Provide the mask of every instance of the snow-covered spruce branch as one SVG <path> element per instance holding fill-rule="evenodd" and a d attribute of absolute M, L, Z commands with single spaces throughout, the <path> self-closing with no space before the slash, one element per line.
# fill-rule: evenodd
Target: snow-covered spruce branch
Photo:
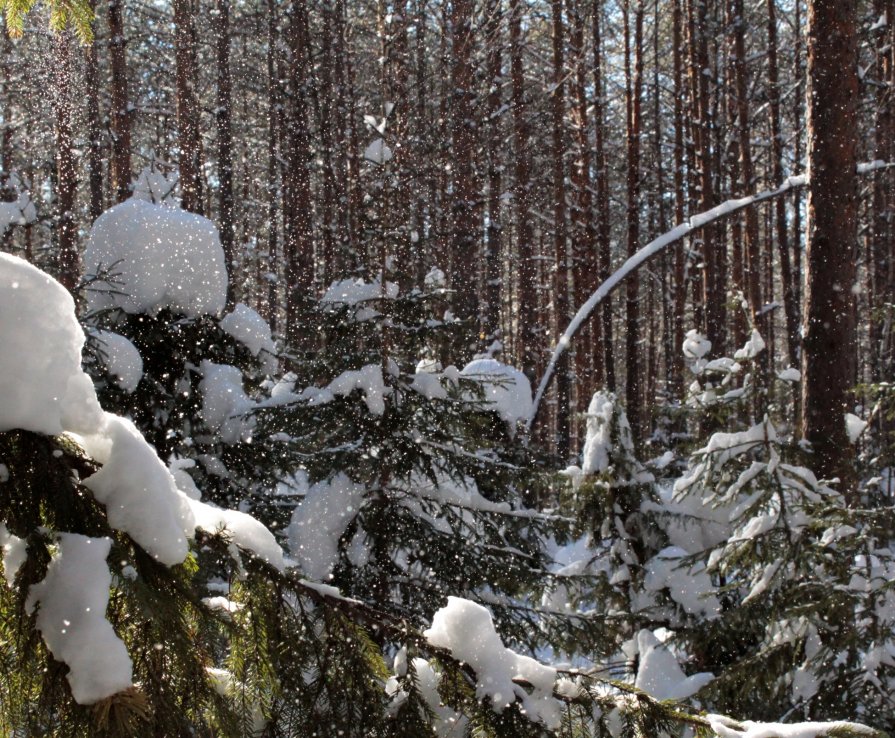
<path fill-rule="evenodd" d="M 578 310 L 555 346 L 550 360 L 538 387 L 526 425 L 526 430 L 530 430 L 538 415 L 542 399 L 555 373 L 556 364 L 582 326 L 595 310 L 628 276 L 669 246 L 692 233 L 749 207 L 781 196 L 791 191 L 805 186 L 808 182 L 807 175 L 790 176 L 776 189 L 763 191 L 750 196 L 728 200 L 707 211 L 697 214 L 651 241 L 624 262 L 591 296 Z M 857 173 L 863 175 L 890 168 L 895 168 L 895 162 L 876 161 L 857 164 Z"/>

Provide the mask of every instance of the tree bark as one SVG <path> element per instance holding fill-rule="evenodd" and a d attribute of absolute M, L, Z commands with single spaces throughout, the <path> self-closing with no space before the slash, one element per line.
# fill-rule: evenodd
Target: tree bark
<path fill-rule="evenodd" d="M 76 203 L 78 181 L 72 127 L 72 61 L 71 40 L 67 34 L 61 33 L 54 40 L 55 71 L 54 110 L 55 115 L 56 207 L 57 264 L 60 283 L 70 291 L 74 291 L 80 276 L 80 259 L 77 234 Z"/>
<path fill-rule="evenodd" d="M 564 138 L 565 94 L 564 43 L 564 22 L 562 10 L 562 0 L 551 0 L 552 16 L 553 79 L 551 113 L 552 117 L 553 246 L 552 335 L 558 338 L 569 317 L 569 290 L 565 193 Z M 571 430 L 570 415 L 570 384 L 568 353 L 557 367 L 556 428 L 556 449 L 559 456 L 564 459 L 570 451 Z"/>
<path fill-rule="evenodd" d="M 220 237 L 225 256 L 228 279 L 226 304 L 229 311 L 236 303 L 235 287 L 237 282 L 234 231 L 233 141 L 232 132 L 232 79 L 229 60 L 230 56 L 230 0 L 216 0 L 217 99 L 216 118 L 218 138 L 219 220 Z"/>
<path fill-rule="evenodd" d="M 849 389 L 853 381 L 849 359 L 856 349 L 853 315 L 857 213 L 857 190 L 856 177 L 858 118 L 857 37 L 854 5 L 833 0 L 809 0 L 807 37 L 808 57 L 807 125 L 808 139 L 809 181 L 807 216 L 806 309 L 803 325 L 803 419 L 805 438 L 812 444 L 814 471 L 822 478 L 838 477 L 849 504 L 856 503 L 852 447 L 847 437 L 843 414 L 848 410 Z"/>
<path fill-rule="evenodd" d="M 182 208 L 188 211 L 203 214 L 203 193 L 201 169 L 201 141 L 199 125 L 199 107 L 194 88 L 194 81 L 197 76 L 197 68 L 192 8 L 189 0 L 172 0 L 175 31 L 175 92 L 179 153 L 179 171 Z"/>
<path fill-rule="evenodd" d="M 643 0 L 635 0 L 633 21 L 634 27 L 633 50 L 631 46 L 630 9 L 629 0 L 625 0 L 623 7 L 626 91 L 627 207 L 627 251 L 629 258 L 640 248 L 640 201 L 641 193 L 640 170 L 640 132 L 641 126 L 643 58 Z M 639 444 L 642 437 L 642 399 L 640 367 L 639 280 L 636 273 L 626 282 L 626 410 L 635 444 Z"/>
<path fill-rule="evenodd" d="M 109 60 L 111 76 L 111 88 L 110 123 L 111 135 L 110 182 L 113 200 L 120 203 L 131 195 L 131 143 L 130 120 L 126 49 L 126 40 L 123 15 L 123 0 L 110 0 L 108 7 L 109 41 Z"/>

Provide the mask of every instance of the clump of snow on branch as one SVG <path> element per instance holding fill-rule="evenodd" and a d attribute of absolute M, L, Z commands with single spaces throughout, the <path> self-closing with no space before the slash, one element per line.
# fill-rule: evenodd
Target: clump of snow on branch
<path fill-rule="evenodd" d="M 692 696 L 714 679 L 714 675 L 707 672 L 686 676 L 674 656 L 660 641 L 653 632 L 642 628 L 637 635 L 637 646 L 639 657 L 639 664 L 634 686 L 659 700 L 683 700 Z"/>
<path fill-rule="evenodd" d="M 311 579 L 321 581 L 329 578 L 339 558 L 339 540 L 357 514 L 365 493 L 364 487 L 354 482 L 342 472 L 338 472 L 332 479 L 319 481 L 308 488 L 302 501 L 293 512 L 288 531 L 290 549 L 305 575 Z"/>
<path fill-rule="evenodd" d="M 532 721 L 541 722 L 553 731 L 559 727 L 561 716 L 561 703 L 553 697 L 557 674 L 555 669 L 505 647 L 495 629 L 489 610 L 476 603 L 459 597 L 449 597 L 447 605 L 435 613 L 431 627 L 423 633 L 431 645 L 448 650 L 456 659 L 469 665 L 476 674 L 476 694 L 479 701 L 488 698 L 496 711 L 500 712 L 518 699 L 524 712 Z M 522 680 L 533 687 L 530 692 L 513 680 Z"/>
<path fill-rule="evenodd" d="M 17 174 L 13 173 L 6 179 L 5 188 L 9 195 L 14 196 L 15 200 L 5 201 L 0 201 L 0 234 L 5 233 L 10 226 L 34 224 L 37 220 L 37 212 L 29 192 Z"/>
<path fill-rule="evenodd" d="M 26 604 L 30 613 L 37 609 L 36 625 L 53 657 L 69 666 L 67 677 L 74 699 L 81 704 L 91 704 L 132 686 L 132 663 L 126 648 L 105 617 L 111 583 L 111 574 L 106 563 L 111 547 L 110 538 L 96 538 L 61 532 L 58 536 L 58 551 L 49 564 L 45 578 L 30 588 Z"/>
<path fill-rule="evenodd" d="M 217 229 L 211 221 L 198 215 L 132 198 L 103 213 L 94 223 L 84 255 L 85 268 L 88 275 L 96 275 L 102 270 L 110 270 L 109 289 L 90 291 L 87 303 L 92 310 L 115 307 L 130 313 L 154 314 L 166 307 L 192 318 L 204 314 L 219 314 L 225 306 L 227 283 L 226 264 Z"/>
<path fill-rule="evenodd" d="M 221 329 L 245 346 L 253 355 L 261 360 L 263 370 L 268 374 L 274 374 L 277 368 L 276 347 L 272 337 L 270 326 L 264 318 L 253 309 L 242 303 L 238 303 L 232 311 L 223 317 L 220 322 Z"/>
<path fill-rule="evenodd" d="M 253 402 L 244 391 L 242 383 L 242 372 L 235 366 L 216 364 L 204 359 L 199 366 L 202 377 L 199 387 L 202 398 L 201 417 L 208 427 L 217 433 L 224 443 L 232 444 L 249 437 L 253 426 L 253 420 L 244 416 L 253 408 Z"/>
<path fill-rule="evenodd" d="M 261 523 L 242 513 L 216 508 L 191 498 L 179 489 L 173 476 L 131 421 L 101 410 L 92 382 L 81 368 L 80 353 L 86 338 L 75 317 L 73 298 L 59 283 L 20 258 L 0 253 L 0 368 L 0 431 L 19 429 L 51 435 L 69 433 L 102 468 L 81 481 L 105 507 L 111 527 L 126 533 L 160 562 L 169 566 L 183 562 L 196 527 L 229 536 L 234 545 L 250 550 L 280 569 L 286 564 L 274 536 Z M 111 579 L 105 561 L 111 541 L 59 532 L 59 552 L 51 564 L 45 581 L 31 589 L 30 602 L 39 606 L 37 625 L 54 656 L 69 665 L 73 695 L 78 702 L 92 703 L 130 686 L 130 661 L 125 648 L 104 617 Z M 4 527 L 0 533 L 6 574 L 9 579 L 24 561 L 24 546 Z"/>
<path fill-rule="evenodd" d="M 89 332 L 99 345 L 99 352 L 107 370 L 119 387 L 129 393 L 133 393 L 143 376 L 143 360 L 138 350 L 130 340 L 119 334 L 101 329 L 93 328 Z"/>
<path fill-rule="evenodd" d="M 479 382 L 484 391 L 486 409 L 496 412 L 513 432 L 518 421 L 523 420 L 529 416 L 532 406 L 532 396 L 530 382 L 523 372 L 516 368 L 503 363 L 495 359 L 482 358 L 471 361 L 461 370 L 461 375 Z"/>

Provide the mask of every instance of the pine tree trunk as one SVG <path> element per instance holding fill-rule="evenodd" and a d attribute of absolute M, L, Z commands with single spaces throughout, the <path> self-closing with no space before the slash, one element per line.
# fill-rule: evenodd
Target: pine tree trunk
<path fill-rule="evenodd" d="M 279 92 L 279 61 L 277 53 L 279 38 L 277 5 L 275 0 L 267 0 L 268 44 L 266 57 L 268 96 L 267 104 L 268 118 L 267 145 L 267 196 L 268 200 L 267 219 L 268 234 L 267 245 L 267 274 L 266 319 L 275 333 L 278 326 L 278 276 L 279 272 L 278 243 L 278 204 L 279 200 L 278 173 L 278 140 L 279 124 L 282 116 Z"/>
<path fill-rule="evenodd" d="M 451 283 L 455 293 L 455 309 L 459 318 L 477 320 L 479 307 L 478 292 L 479 223 L 477 216 L 480 191 L 475 173 L 476 120 L 473 109 L 473 101 L 475 96 L 472 58 L 474 41 L 472 0 L 455 0 L 451 7 L 452 46 L 451 51 L 451 125 L 453 184 L 452 201 L 452 251 L 453 261 Z"/>
<path fill-rule="evenodd" d="M 109 61 L 111 76 L 110 128 L 111 132 L 110 179 L 113 200 L 120 203 L 131 195 L 131 139 L 128 82 L 126 56 L 126 40 L 123 15 L 123 0 L 110 0 L 108 6 L 109 44 Z"/>
<path fill-rule="evenodd" d="M 594 151 L 596 178 L 597 249 L 598 253 L 600 282 L 605 282 L 611 274 L 610 231 L 611 217 L 609 195 L 609 169 L 605 150 L 606 128 L 606 103 L 602 67 L 603 60 L 602 49 L 601 19 L 603 10 L 603 0 L 594 0 L 592 22 L 593 47 L 594 107 L 593 113 L 595 134 Z M 601 306 L 600 311 L 602 341 L 597 345 L 594 364 L 603 367 L 606 389 L 614 392 L 616 387 L 615 365 L 613 351 L 612 301 L 608 297 Z"/>
<path fill-rule="evenodd" d="M 84 50 L 84 82 L 86 89 L 86 106 L 85 115 L 87 143 L 87 159 L 89 194 L 89 217 L 92 222 L 103 212 L 103 172 L 102 131 L 99 108 L 99 89 L 97 43 L 92 43 Z M 95 2 L 91 1 L 91 9 L 95 11 Z"/>
<path fill-rule="evenodd" d="M 808 89 L 807 93 L 809 180 L 807 216 L 806 309 L 803 325 L 803 421 L 805 438 L 813 445 L 813 468 L 820 478 L 839 477 L 849 503 L 857 503 L 854 491 L 853 451 L 847 437 L 843 415 L 848 410 L 848 393 L 853 381 L 850 360 L 856 349 L 853 315 L 857 213 L 857 191 L 856 172 L 858 121 L 857 37 L 854 5 L 836 0 L 808 0 Z"/>
<path fill-rule="evenodd" d="M 54 39 L 55 75 L 54 106 L 55 110 L 56 206 L 56 230 L 58 275 L 60 283 L 73 292 L 80 278 L 80 257 L 78 247 L 78 232 L 76 214 L 76 201 L 78 181 L 72 127 L 72 59 L 71 40 L 67 34 L 61 33 Z"/>
<path fill-rule="evenodd" d="M 642 97 L 643 55 L 643 0 L 635 0 L 633 25 L 634 29 L 633 49 L 631 45 L 630 10 L 629 0 L 625 0 L 623 7 L 625 52 L 626 104 L 627 123 L 626 134 L 627 164 L 627 253 L 630 258 L 640 247 L 640 203 L 641 193 L 640 170 L 640 145 Z M 640 369 L 639 280 L 636 272 L 626 282 L 626 409 L 635 445 L 639 443 L 643 434 L 641 403 L 642 397 Z"/>
<path fill-rule="evenodd" d="M 286 8 L 285 29 L 288 54 L 288 84 L 281 137 L 281 154 L 283 158 L 283 194 L 282 198 L 286 301 L 286 330 L 287 346 L 300 347 L 309 345 L 313 340 L 301 326 L 301 303 L 312 295 L 314 274 L 314 243 L 312 225 L 312 203 L 309 168 L 310 148 L 307 114 L 307 87 L 310 83 L 311 71 L 308 55 L 308 26 L 307 9 L 304 0 L 292 0 Z"/>
<path fill-rule="evenodd" d="M 686 200 L 684 185 L 684 145 L 685 125 L 683 115 L 683 101 L 685 94 L 683 83 L 683 71 L 681 55 L 683 39 L 682 34 L 681 0 L 673 0 L 672 19 L 673 65 L 674 163 L 675 224 L 684 223 Z M 687 284 L 685 268 L 686 262 L 685 246 L 683 241 L 675 247 L 674 260 L 673 350 L 671 369 L 671 384 L 673 397 L 681 397 L 683 393 L 683 372 L 684 368 L 682 347 L 684 339 L 685 308 Z"/>
<path fill-rule="evenodd" d="M 799 342 L 798 306 L 796 300 L 796 292 L 790 255 L 789 237 L 786 213 L 786 201 L 781 198 L 774 204 L 775 229 L 780 263 L 781 279 L 787 338 L 787 354 L 792 367 L 798 366 Z M 783 136 L 781 128 L 781 110 L 778 53 L 776 9 L 777 0 L 767 0 L 768 68 L 768 87 L 771 134 L 772 180 L 776 186 L 783 181 Z"/>
<path fill-rule="evenodd" d="M 194 88 L 194 82 L 197 77 L 197 70 L 192 8 L 190 0 L 172 0 L 175 31 L 175 94 L 178 134 L 181 205 L 187 211 L 204 214 L 201 166 L 201 142 L 199 124 L 199 107 Z"/>
<path fill-rule="evenodd" d="M 502 119 L 502 43 L 501 39 L 503 11 L 502 0 L 489 0 L 486 9 L 486 36 L 489 40 L 487 58 L 489 89 L 486 102 L 487 118 L 489 127 L 487 200 L 488 206 L 488 225 L 486 235 L 486 264 L 482 334 L 487 342 L 501 338 L 500 321 L 501 312 L 502 240 L 501 200 L 502 190 L 502 162 L 501 157 L 503 132 Z"/>
<path fill-rule="evenodd" d="M 235 288 L 237 281 L 234 236 L 234 203 L 232 129 L 232 80 L 230 68 L 230 0 L 216 0 L 216 45 L 217 67 L 217 101 L 216 118 L 218 138 L 219 216 L 218 225 L 226 263 L 228 279 L 227 298 L 227 310 L 232 309 L 236 302 Z"/>
<path fill-rule="evenodd" d="M 538 366 L 537 295 L 535 290 L 536 276 L 534 257 L 534 236 L 529 213 L 530 199 L 529 138 L 525 93 L 521 27 L 522 15 L 522 0 L 511 0 L 509 23 L 510 41 L 514 163 L 514 205 L 517 252 L 517 298 L 518 310 L 516 336 L 516 355 L 526 376 L 534 381 Z"/>
<path fill-rule="evenodd" d="M 572 196 L 572 257 L 574 281 L 575 307 L 582 305 L 599 286 L 599 266 L 593 212 L 587 88 L 587 64 L 585 44 L 585 13 L 581 0 L 567 0 L 568 14 L 571 20 L 570 31 L 570 81 L 572 85 L 571 105 L 574 154 L 571 174 Z M 586 406 L 593 391 L 603 383 L 602 362 L 596 362 L 595 349 L 602 344 L 600 317 L 595 315 L 588 322 L 584 339 L 576 351 L 576 394 L 578 407 Z"/>
<path fill-rule="evenodd" d="M 564 23 L 562 11 L 562 0 L 551 0 L 552 21 L 553 75 L 551 114 L 552 120 L 553 235 L 552 337 L 559 337 L 569 320 L 569 288 L 565 191 L 564 139 L 565 92 L 564 43 Z M 564 459 L 570 451 L 571 429 L 570 417 L 571 387 L 568 351 L 557 366 L 556 447 L 559 456 Z"/>

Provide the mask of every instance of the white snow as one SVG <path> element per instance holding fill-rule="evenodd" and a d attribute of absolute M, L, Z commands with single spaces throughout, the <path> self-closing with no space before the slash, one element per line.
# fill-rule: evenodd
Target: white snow
<path fill-rule="evenodd" d="M 849 439 L 852 444 L 856 443 L 867 426 L 869 424 L 859 417 L 851 413 L 845 413 L 845 420 L 846 428 Z"/>
<path fill-rule="evenodd" d="M 331 284 L 321 299 L 321 303 L 343 304 L 353 306 L 362 302 L 380 299 L 395 299 L 398 295 L 398 286 L 391 282 L 386 282 L 384 290 L 380 278 L 368 283 L 361 279 L 345 279 Z"/>
<path fill-rule="evenodd" d="M 178 180 L 175 172 L 169 177 L 153 165 L 144 168 L 131 185 L 132 198 L 156 204 L 163 204 L 173 207 L 177 207 L 177 199 L 176 195 Z"/>
<path fill-rule="evenodd" d="M 333 395 L 346 397 L 356 390 L 360 390 L 364 396 L 364 400 L 370 413 L 374 415 L 383 415 L 385 411 L 385 398 L 391 391 L 385 384 L 381 367 L 370 363 L 358 370 L 349 370 L 342 373 L 329 384 L 327 388 Z"/>
<path fill-rule="evenodd" d="M 363 155 L 364 159 L 373 163 L 381 165 L 389 161 L 393 158 L 393 153 L 391 149 L 382 138 L 377 138 L 370 143 L 366 148 Z"/>
<path fill-rule="evenodd" d="M 25 225 L 35 223 L 37 219 L 37 211 L 29 193 L 18 176 L 13 173 L 7 178 L 6 187 L 17 195 L 15 201 L 0 201 L 0 234 L 4 234 L 11 225 Z"/>
<path fill-rule="evenodd" d="M 60 434 L 66 429 L 90 428 L 99 423 L 102 413 L 91 381 L 81 369 L 81 350 L 84 344 L 83 332 L 75 317 L 75 307 L 71 295 L 55 280 L 18 257 L 0 252 L 0 432 L 17 428 L 52 435 Z"/>
<path fill-rule="evenodd" d="M 481 605 L 459 597 L 448 597 L 448 604 L 435 613 L 431 627 L 423 633 L 432 646 L 446 649 L 457 659 L 467 664 L 474 670 L 477 679 L 476 694 L 479 700 L 489 698 L 495 711 L 500 712 L 517 699 L 521 700 L 523 712 L 534 722 L 543 722 L 551 731 L 560 727 L 561 703 L 552 696 L 556 680 L 556 670 L 505 647 L 494 627 L 490 612 Z M 517 679 L 527 682 L 532 688 L 531 693 L 513 681 Z"/>
<path fill-rule="evenodd" d="M 77 439 L 89 454 L 103 465 L 99 471 L 82 481 L 106 507 L 109 522 L 114 528 L 127 532 L 136 542 L 161 562 L 169 566 L 182 562 L 188 553 L 188 538 L 192 538 L 195 522 L 187 497 L 178 490 L 169 471 L 130 420 L 109 414 L 96 434 Z"/>
<path fill-rule="evenodd" d="M 143 376 L 143 363 L 142 358 L 138 350 L 130 340 L 120 334 L 100 329 L 92 329 L 91 332 L 100 345 L 100 350 L 109 374 L 113 376 L 117 384 L 128 393 L 133 393 Z"/>
<path fill-rule="evenodd" d="M 765 342 L 757 330 L 753 329 L 750 338 L 743 347 L 735 352 L 734 358 L 738 360 L 753 359 L 766 348 Z"/>
<path fill-rule="evenodd" d="M 777 375 L 780 380 L 788 382 L 799 382 L 801 379 L 801 373 L 797 368 L 789 367 L 777 372 Z"/>
<path fill-rule="evenodd" d="M 524 373 L 518 369 L 493 359 L 475 359 L 466 365 L 461 372 L 462 376 L 478 381 L 483 388 L 487 409 L 495 411 L 513 432 L 517 422 L 528 417 L 532 408 L 531 385 Z"/>
<path fill-rule="evenodd" d="M 717 734 L 718 738 L 819 738 L 830 735 L 833 731 L 847 729 L 858 735 L 877 735 L 874 731 L 862 725 L 840 721 L 832 722 L 809 722 L 793 724 L 769 723 L 758 723 L 751 721 L 735 721 L 727 717 L 709 714 L 706 718 L 712 730 Z"/>
<path fill-rule="evenodd" d="M 288 531 L 290 550 L 304 573 L 309 579 L 323 581 L 329 578 L 338 560 L 340 539 L 356 515 L 363 501 L 365 489 L 342 472 L 338 472 L 333 478 L 317 482 L 310 487 L 301 503 L 294 509 Z"/>
<path fill-rule="evenodd" d="M 32 613 L 37 606 L 36 625 L 52 655 L 70 668 L 67 677 L 74 699 L 80 704 L 92 704 L 132 686 L 132 663 L 124 644 L 117 636 L 105 615 L 112 578 L 106 562 L 111 548 L 111 540 L 107 538 L 93 538 L 71 533 L 59 533 L 58 538 L 58 554 L 53 557 L 44 579 L 30 588 L 26 605 Z"/>
<path fill-rule="evenodd" d="M 222 508 L 196 500 L 188 499 L 188 503 L 195 520 L 195 527 L 211 533 L 220 533 L 229 538 L 231 543 L 252 553 L 278 570 L 283 571 L 287 564 L 281 547 L 271 531 L 252 516 L 242 512 Z"/>
<path fill-rule="evenodd" d="M 712 344 L 705 336 L 692 328 L 686 335 L 681 348 L 684 355 L 688 360 L 696 360 L 704 358 L 711 349 Z"/>
<path fill-rule="evenodd" d="M 275 374 L 277 369 L 276 347 L 272 337 L 270 327 L 263 317 L 253 309 L 242 303 L 238 303 L 220 322 L 220 328 L 247 347 L 253 356 L 258 357 L 261 361 L 263 370 L 268 374 Z"/>
<path fill-rule="evenodd" d="M 253 407 L 253 402 L 244 391 L 242 383 L 242 373 L 238 368 L 228 365 L 222 365 L 203 360 L 200 365 L 200 371 L 203 377 L 199 385 L 202 401 L 200 416 L 209 428 L 216 433 L 224 443 L 233 444 L 249 437 L 254 423 L 253 419 L 242 416 Z"/>
<path fill-rule="evenodd" d="M 0 522 L 0 553 L 2 553 L 2 559 L 5 578 L 10 587 L 12 587 L 17 573 L 22 564 L 27 560 L 27 541 L 11 533 L 3 522 Z"/>
<path fill-rule="evenodd" d="M 674 656 L 650 630 L 642 629 L 637 636 L 637 642 L 639 657 L 639 666 L 634 685 L 659 700 L 683 700 L 692 696 L 714 679 L 714 675 L 707 672 L 686 676 Z"/>
<path fill-rule="evenodd" d="M 84 254 L 84 264 L 87 275 L 96 274 L 101 268 L 110 270 L 115 276 L 114 291 L 91 291 L 88 296 L 88 306 L 93 310 L 116 306 L 129 313 L 155 314 L 166 307 L 192 318 L 204 314 L 219 314 L 225 306 L 227 282 L 225 260 L 217 229 L 211 221 L 199 215 L 137 199 L 132 198 L 103 213 L 94 223 Z"/>
<path fill-rule="evenodd" d="M 682 564 L 682 559 L 687 556 L 687 552 L 679 547 L 671 546 L 664 549 L 646 563 L 646 572 L 643 584 L 645 590 L 655 592 L 666 589 L 673 600 L 681 606 L 688 614 L 701 616 L 707 619 L 713 619 L 719 616 L 721 608 L 720 602 L 715 594 L 711 579 L 702 563 L 696 563 L 691 568 Z"/>

